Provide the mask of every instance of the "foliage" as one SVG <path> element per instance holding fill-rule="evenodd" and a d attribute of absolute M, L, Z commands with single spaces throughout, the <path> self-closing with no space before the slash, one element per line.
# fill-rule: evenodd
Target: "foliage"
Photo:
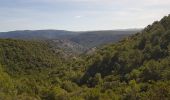
<path fill-rule="evenodd" d="M 170 15 L 165 17 L 161 20 L 153 23 L 153 24 L 146 27 L 143 31 L 114 44 L 107 45 L 102 48 L 98 49 L 94 54 L 90 55 L 81 55 L 80 57 L 63 59 L 61 54 L 55 52 L 46 42 L 31 41 L 27 41 L 6 39 L 0 39 L 0 99 L 5 100 L 169 100 L 170 98 L 170 26 Z"/>

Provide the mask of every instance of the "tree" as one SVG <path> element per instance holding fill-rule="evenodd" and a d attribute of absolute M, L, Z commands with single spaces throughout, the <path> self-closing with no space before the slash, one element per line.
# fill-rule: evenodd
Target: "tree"
<path fill-rule="evenodd" d="M 125 100 L 138 100 L 139 98 L 138 92 L 140 91 L 140 87 L 136 82 L 135 80 L 131 80 L 129 83 L 129 85 L 126 89 L 126 91 L 125 89 L 126 93 Z"/>
<path fill-rule="evenodd" d="M 102 82 L 101 74 L 100 73 L 96 73 L 94 77 L 89 80 L 89 83 L 91 87 L 94 87 L 101 84 Z"/>

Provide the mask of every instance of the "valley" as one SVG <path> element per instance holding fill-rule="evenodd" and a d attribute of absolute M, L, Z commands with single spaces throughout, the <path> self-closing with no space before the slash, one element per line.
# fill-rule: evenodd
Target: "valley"
<path fill-rule="evenodd" d="M 68 31 L 56 30 L 23 31 L 16 31 L 0 33 L 0 100 L 169 100 L 170 98 L 170 15 L 163 17 L 160 21 L 156 21 L 141 30 L 98 31 L 77 33 Z"/>

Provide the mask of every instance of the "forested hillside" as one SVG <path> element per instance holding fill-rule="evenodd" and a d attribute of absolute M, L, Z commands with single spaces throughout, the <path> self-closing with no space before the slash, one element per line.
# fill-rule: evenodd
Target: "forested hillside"
<path fill-rule="evenodd" d="M 1 83 L 0 99 L 3 100 L 7 100 L 8 96 L 9 100 L 13 98 L 15 100 L 21 98 L 21 100 L 22 100 L 22 96 L 24 95 L 24 97 L 29 98 L 32 100 L 33 98 L 40 90 L 40 88 L 42 89 L 46 87 L 46 84 L 49 84 L 48 74 L 52 71 L 49 70 L 62 68 L 62 64 L 61 57 L 53 52 L 45 43 L 35 42 L 24 41 L 18 40 L 4 39 L 6 40 L 0 40 L 0 58 L 1 76 L 1 80 L 0 85 Z M 29 96 L 33 94 L 34 96 L 33 96 Z"/>
<path fill-rule="evenodd" d="M 157 21 L 147 27 L 142 31 L 117 43 L 107 45 L 97 50 L 94 54 L 88 55 L 82 55 L 79 57 L 74 58 L 62 59 L 62 55 L 60 53 L 56 53 L 52 47 L 45 42 L 38 42 L 17 40 L 5 39 L 0 39 L 0 99 L 5 100 L 169 100 L 170 98 L 170 15 L 165 17 L 161 21 Z"/>
<path fill-rule="evenodd" d="M 0 38 L 5 39 L 14 39 L 27 40 L 46 41 L 48 42 L 49 40 L 52 45 L 57 44 L 55 45 L 59 45 L 54 47 L 59 47 L 62 49 L 69 49 L 74 52 L 75 50 L 78 51 L 78 55 L 80 52 L 84 52 L 84 49 L 88 49 L 90 48 L 103 46 L 103 45 L 108 43 L 117 42 L 125 37 L 127 37 L 137 32 L 142 31 L 139 29 L 133 29 L 129 30 L 115 30 L 97 31 L 83 31 L 78 32 L 59 30 L 34 30 L 16 31 L 4 32 L 0 32 Z M 69 46 L 63 47 L 63 44 L 69 44 Z M 78 47 L 79 48 L 85 48 L 83 49 L 75 49 Z M 57 43 L 56 41 L 61 41 L 61 43 Z M 74 48 L 75 46 L 76 48 Z"/>
<path fill-rule="evenodd" d="M 116 44 L 109 45 L 97 51 L 91 60 L 93 60 L 93 62 L 87 70 L 81 81 L 82 81 L 82 84 L 86 84 L 90 87 L 99 87 L 107 93 L 109 91 L 114 91 L 114 93 L 118 94 L 121 99 L 136 100 L 140 99 L 159 100 L 166 100 L 170 99 L 170 42 L 170 16 L 168 16 L 163 18 L 160 22 L 155 22 L 151 25 L 147 26 L 142 32 L 135 35 L 131 37 L 125 39 Z"/>

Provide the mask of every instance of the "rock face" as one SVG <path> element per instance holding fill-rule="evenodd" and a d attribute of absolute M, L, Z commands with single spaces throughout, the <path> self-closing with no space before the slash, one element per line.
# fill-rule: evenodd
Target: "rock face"
<path fill-rule="evenodd" d="M 94 53 L 96 53 L 94 52 L 98 49 L 95 47 L 88 49 L 85 53 L 85 54 L 90 55 L 92 55 Z"/>
<path fill-rule="evenodd" d="M 89 49 L 87 48 L 86 48 L 79 44 L 75 42 L 68 40 L 48 40 L 47 42 L 53 50 L 57 53 L 62 54 L 64 58 L 69 56 L 73 56 L 78 55 L 85 52 L 85 51 Z"/>

